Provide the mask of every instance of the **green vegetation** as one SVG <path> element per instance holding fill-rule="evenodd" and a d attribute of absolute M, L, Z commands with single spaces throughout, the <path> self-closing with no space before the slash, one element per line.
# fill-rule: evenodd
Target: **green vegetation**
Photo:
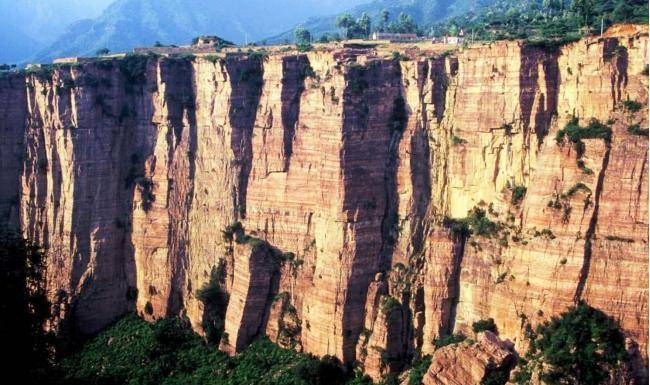
<path fill-rule="evenodd" d="M 45 283 L 45 257 L 39 247 L 26 241 L 20 234 L 2 228 L 0 232 L 0 292 L 2 296 L 0 303 L 0 336 L 5 347 L 3 362 L 5 373 L 10 378 L 20 378 L 23 384 L 46 384 L 51 351 L 54 341 L 53 336 L 43 329 L 50 315 L 50 304 L 47 299 Z M 62 300 L 65 296 L 65 292 L 58 292 Z"/>
<path fill-rule="evenodd" d="M 307 44 L 303 45 L 297 45 L 296 48 L 299 51 L 297 52 L 303 53 L 308 52 L 313 50 L 313 46 L 310 44 Z"/>
<path fill-rule="evenodd" d="M 497 233 L 500 227 L 498 223 L 493 222 L 487 218 L 485 210 L 475 207 L 469 212 L 467 217 L 462 219 L 445 218 L 443 223 L 446 227 L 451 229 L 452 233 L 458 235 L 466 235 L 464 236 L 475 235 L 485 237 L 491 237 Z"/>
<path fill-rule="evenodd" d="M 583 139 L 602 139 L 610 142 L 612 133 L 611 128 L 595 119 L 592 119 L 589 124 L 585 127 L 580 126 L 578 118 L 574 117 L 565 127 L 564 129 L 559 130 L 556 136 L 556 141 L 561 144 L 566 136 L 572 143 L 579 143 Z M 582 154 L 584 150 L 583 151 L 578 153 Z"/>
<path fill-rule="evenodd" d="M 511 203 L 514 205 L 518 205 L 522 201 L 526 194 L 527 190 L 528 189 L 524 186 L 515 186 L 513 189 L 511 199 Z"/>
<path fill-rule="evenodd" d="M 611 140 L 612 131 L 609 126 L 602 123 L 595 119 L 592 119 L 586 127 L 580 126 L 579 121 L 577 117 L 573 117 L 570 122 L 566 125 L 564 129 L 559 130 L 556 135 L 556 142 L 560 145 L 564 143 L 566 137 L 573 145 L 576 152 L 577 159 L 577 166 L 586 174 L 591 174 L 594 172 L 586 167 L 583 160 L 581 159 L 584 154 L 585 146 L 583 139 L 602 139 L 608 144 Z"/>
<path fill-rule="evenodd" d="M 490 41 L 508 39 L 527 39 L 531 45 L 549 51 L 556 50 L 559 46 L 575 40 L 588 33 L 600 33 L 601 20 L 605 28 L 620 22 L 648 24 L 648 2 L 644 0 L 533 0 L 524 2 L 515 0 L 497 0 L 475 10 L 433 25 L 428 34 L 433 36 L 456 35 L 462 30 L 467 38 L 472 38 L 476 41 Z"/>
<path fill-rule="evenodd" d="M 204 305 L 204 314 L 202 322 L 202 327 L 206 335 L 207 341 L 214 344 L 218 344 L 222 338 L 224 326 L 224 319 L 229 297 L 225 289 L 226 279 L 225 261 L 223 259 L 219 264 L 213 268 L 211 274 L 209 282 L 199 290 L 197 291 L 196 296 Z"/>
<path fill-rule="evenodd" d="M 279 348 L 266 339 L 257 340 L 241 354 L 235 357 L 229 357 L 206 343 L 179 320 L 167 319 L 150 324 L 134 316 L 128 316 L 109 329 L 101 333 L 87 344 L 77 353 L 63 361 L 59 367 L 61 385 L 123 385 L 188 385 L 192 384 L 213 385 L 257 384 L 280 385 L 343 384 L 345 380 L 344 372 L 338 360 L 327 356 L 320 360 L 310 356 Z"/>
<path fill-rule="evenodd" d="M 106 48 L 103 48 L 96 51 L 96 56 L 105 56 L 109 54 L 110 52 L 110 50 Z"/>
<path fill-rule="evenodd" d="M 431 356 L 427 355 L 423 356 L 418 352 L 418 353 L 411 363 L 411 370 L 409 374 L 408 385 L 421 385 L 425 374 L 427 373 L 428 369 L 431 364 Z"/>
<path fill-rule="evenodd" d="M 641 136 L 646 136 L 646 138 L 649 134 L 649 130 L 646 128 L 647 129 L 642 129 L 639 124 L 633 124 L 635 125 L 630 125 L 627 130 L 629 134 Z"/>
<path fill-rule="evenodd" d="M 348 89 L 353 93 L 360 94 L 369 86 L 365 78 L 366 68 L 357 64 L 353 64 L 348 67 L 349 69 L 347 76 L 348 82 Z"/>
<path fill-rule="evenodd" d="M 267 51 L 265 49 L 261 49 L 259 50 L 249 50 L 247 54 L 250 60 L 263 61 L 267 59 L 269 55 Z"/>
<path fill-rule="evenodd" d="M 642 108 L 642 104 L 638 102 L 630 100 L 627 100 L 623 102 L 623 106 L 625 110 L 631 113 L 633 113 L 637 112 Z"/>
<path fill-rule="evenodd" d="M 592 192 L 590 188 L 583 183 L 582 182 L 578 182 L 567 191 L 566 196 L 566 197 L 570 197 L 574 196 L 577 192 L 582 191 L 590 196 Z"/>
<path fill-rule="evenodd" d="M 495 333 L 497 332 L 497 328 L 493 318 L 488 318 L 490 319 L 476 321 L 472 325 L 472 329 L 474 333 L 478 333 L 486 331 L 490 331 L 494 333 Z"/>
<path fill-rule="evenodd" d="M 535 331 L 529 329 L 527 335 L 531 343 L 530 348 L 515 374 L 516 384 L 528 384 L 533 372 L 539 372 L 541 380 L 550 385 L 577 384 L 594 385 L 607 383 L 610 373 L 628 360 L 624 337 L 617 323 L 602 312 L 582 302 L 577 306 L 543 324 L 539 325 Z"/>
<path fill-rule="evenodd" d="M 347 39 L 362 38 L 367 38 L 370 36 L 372 28 L 371 23 L 371 19 L 367 13 L 363 13 L 356 21 L 349 13 L 346 13 L 341 15 L 336 19 L 335 24 L 336 27 L 343 30 Z"/>
<path fill-rule="evenodd" d="M 197 45 L 200 39 L 204 39 L 211 42 L 214 49 L 218 52 L 222 49 L 226 47 L 232 47 L 236 45 L 233 42 L 226 40 L 218 36 L 199 36 L 192 39 L 192 45 Z"/>
<path fill-rule="evenodd" d="M 301 27 L 299 27 L 294 30 L 294 40 L 295 44 L 299 46 L 302 45 L 307 45 L 311 44 L 312 40 L 312 36 L 310 32 L 306 29 Z"/>
<path fill-rule="evenodd" d="M 395 309 L 401 307 L 401 305 L 398 300 L 393 297 L 389 296 L 383 300 L 383 301 L 381 305 L 381 309 L 384 314 L 388 314 Z"/>
<path fill-rule="evenodd" d="M 462 334 L 451 334 L 453 335 L 449 335 L 436 339 L 434 342 L 436 349 L 439 349 L 445 346 L 446 346 L 460 343 L 468 339 Z"/>
<path fill-rule="evenodd" d="M 454 135 L 453 137 L 452 135 L 452 144 L 456 146 L 460 145 L 468 143 L 467 142 L 467 141 L 459 137 Z"/>
<path fill-rule="evenodd" d="M 493 365 L 489 365 L 486 376 L 481 380 L 481 385 L 504 385 L 508 382 L 509 378 L 509 368 L 502 368 L 502 370 L 497 370 Z"/>

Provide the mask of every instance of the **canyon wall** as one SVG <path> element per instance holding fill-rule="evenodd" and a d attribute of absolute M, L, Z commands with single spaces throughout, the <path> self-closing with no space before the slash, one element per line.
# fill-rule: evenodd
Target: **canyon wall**
<path fill-rule="evenodd" d="M 618 35 L 586 39 L 556 49 L 506 41 L 472 46 L 449 53 L 417 56 L 401 61 L 356 48 L 303 54 L 233 55 L 222 58 L 163 58 L 132 56 L 0 77 L 0 179 L 0 218 L 48 250 L 48 288 L 55 307 L 55 328 L 93 334 L 124 313 L 134 310 L 150 320 L 173 315 L 187 317 L 197 331 L 203 331 L 206 305 L 197 292 L 209 286 L 218 266 L 224 274 L 219 287 L 229 300 L 221 311 L 225 326 L 220 348 L 234 354 L 262 333 L 277 343 L 321 356 L 333 355 L 348 363 L 358 362 L 375 379 L 403 369 L 417 350 L 433 353 L 435 340 L 454 332 L 472 335 L 472 322 L 493 317 L 501 339 L 510 340 L 518 350 L 525 348 L 524 331 L 583 300 L 616 319 L 644 363 L 648 355 L 648 137 L 627 130 L 632 125 L 648 128 L 648 33 L 642 29 Z M 584 127 L 594 118 L 611 127 L 611 139 L 584 139 L 582 148 L 556 141 L 557 135 L 575 116 Z M 483 214 L 495 226 L 485 233 L 456 231 L 460 219 Z M 640 102 L 641 109 L 625 107 L 624 101 Z"/>

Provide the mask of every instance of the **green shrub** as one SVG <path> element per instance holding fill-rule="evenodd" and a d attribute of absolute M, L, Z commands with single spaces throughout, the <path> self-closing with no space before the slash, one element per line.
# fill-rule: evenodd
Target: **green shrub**
<path fill-rule="evenodd" d="M 225 314 L 227 307 L 229 297 L 225 289 L 226 277 L 225 261 L 221 260 L 219 264 L 212 269 L 209 282 L 196 292 L 196 298 L 204 304 L 204 313 L 202 322 L 202 326 L 206 334 L 206 339 L 211 343 L 218 344 L 223 334 Z"/>
<path fill-rule="evenodd" d="M 494 333 L 495 333 L 497 332 L 497 328 L 493 318 L 488 318 L 490 319 L 476 321 L 472 325 L 472 329 L 474 333 L 478 333 L 486 331 L 490 331 Z"/>
<path fill-rule="evenodd" d="M 642 129 L 639 124 L 636 124 L 629 126 L 627 130 L 629 134 L 641 136 L 646 136 L 646 138 L 649 134 L 649 130 L 647 129 Z"/>
<path fill-rule="evenodd" d="M 348 67 L 349 68 L 348 75 L 348 87 L 352 93 L 359 94 L 363 92 L 369 85 L 365 79 L 366 68 L 357 64 L 353 64 Z"/>
<path fill-rule="evenodd" d="M 389 296 L 384 298 L 383 303 L 382 301 L 381 309 L 384 314 L 388 314 L 393 310 L 397 308 L 401 307 L 401 305 L 399 301 L 393 297 Z"/>
<path fill-rule="evenodd" d="M 602 123 L 595 119 L 592 119 L 586 127 L 580 126 L 578 118 L 574 117 L 565 127 L 565 128 L 558 131 L 556 137 L 556 142 L 561 145 L 564 141 L 565 137 L 569 139 L 569 141 L 573 143 L 577 158 L 577 166 L 586 174 L 591 174 L 594 172 L 586 167 L 583 160 L 581 160 L 585 150 L 585 145 L 582 139 L 602 139 L 609 143 L 611 140 L 612 131 L 610 127 Z"/>
<path fill-rule="evenodd" d="M 248 58 L 252 60 L 263 61 L 267 59 L 269 55 L 267 51 L 263 49 L 259 50 L 253 51 L 252 50 L 248 52 Z"/>
<path fill-rule="evenodd" d="M 481 382 L 481 385 L 504 385 L 508 382 L 509 378 L 509 370 L 502 368 L 506 370 L 498 370 L 492 367 L 495 365 L 488 365 L 487 373 Z"/>
<path fill-rule="evenodd" d="M 559 130 L 556 136 L 556 141 L 561 144 L 566 136 L 572 143 L 578 143 L 583 139 L 602 139 L 610 142 L 612 133 L 611 128 L 595 119 L 592 119 L 586 127 L 580 127 L 578 118 L 574 117 L 562 130 Z"/>
<path fill-rule="evenodd" d="M 461 219 L 445 218 L 443 222 L 444 226 L 451 229 L 452 233 L 456 235 L 475 235 L 485 237 L 492 237 L 499 231 L 499 224 L 491 221 L 487 218 L 485 210 L 475 207 L 469 212 L 467 217 Z"/>
<path fill-rule="evenodd" d="M 524 186 L 515 186 L 512 193 L 511 199 L 511 203 L 514 205 L 518 205 L 522 201 L 526 194 L 527 190 L 528 189 Z"/>
<path fill-rule="evenodd" d="M 637 112 L 642 108 L 642 104 L 638 102 L 630 100 L 627 100 L 623 102 L 624 109 L 627 111 L 632 113 Z"/>
<path fill-rule="evenodd" d="M 189 329 L 188 325 L 178 320 L 169 319 L 150 324 L 134 316 L 128 316 L 94 338 L 79 351 L 61 363 L 61 381 L 57 385 L 80 385 L 84 384 L 101 385 L 180 385 L 199 384 L 222 385 L 246 384 L 285 385 L 342 385 L 345 379 L 341 364 L 335 359 L 326 356 L 320 360 L 307 355 L 280 348 L 264 338 L 255 341 L 239 355 L 230 357 L 217 350 L 216 346 L 207 344 Z M 47 383 L 57 384 L 51 377 Z"/>
<path fill-rule="evenodd" d="M 466 144 L 467 142 L 467 141 L 457 136 L 453 135 L 452 138 L 452 144 L 456 146 L 459 145 Z"/>
<path fill-rule="evenodd" d="M 462 334 L 451 334 L 453 335 L 449 335 L 436 339 L 434 342 L 436 349 L 442 348 L 442 347 L 446 346 L 460 343 L 466 340 L 467 338 Z"/>
<path fill-rule="evenodd" d="M 409 374 L 408 385 L 421 385 L 425 374 L 426 374 L 431 364 L 431 356 L 429 355 L 422 356 L 418 353 L 412 362 L 411 369 Z"/>
<path fill-rule="evenodd" d="M 203 58 L 203 59 L 210 62 L 214 64 L 220 61 L 221 59 L 219 56 L 215 55 L 206 55 L 201 57 Z"/>
<path fill-rule="evenodd" d="M 576 307 L 571 308 L 566 312 L 537 327 L 535 331 L 530 330 L 526 333 L 531 343 L 530 348 L 526 356 L 529 360 L 520 362 L 518 371 L 515 375 L 518 384 L 525 384 L 533 371 L 539 371 L 541 380 L 550 385 L 577 384 L 594 385 L 607 383 L 611 372 L 629 359 L 625 346 L 625 338 L 616 322 L 602 312 L 582 302 Z"/>
<path fill-rule="evenodd" d="M 298 52 L 303 53 L 309 52 L 313 50 L 313 46 L 310 44 L 300 44 L 296 45 L 296 50 L 297 48 Z"/>

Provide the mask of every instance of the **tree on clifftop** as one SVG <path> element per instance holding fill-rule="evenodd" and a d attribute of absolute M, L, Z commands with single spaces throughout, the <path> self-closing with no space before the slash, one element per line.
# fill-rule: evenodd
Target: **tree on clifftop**
<path fill-rule="evenodd" d="M 300 27 L 299 27 L 294 30 L 294 42 L 298 45 L 308 45 L 312 42 L 312 37 L 310 31 L 304 28 Z"/>

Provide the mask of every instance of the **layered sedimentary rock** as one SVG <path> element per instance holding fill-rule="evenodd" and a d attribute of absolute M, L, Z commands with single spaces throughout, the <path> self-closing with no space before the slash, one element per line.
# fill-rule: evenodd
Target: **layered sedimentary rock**
<path fill-rule="evenodd" d="M 228 303 L 222 311 L 227 339 L 220 344 L 228 352 L 239 352 L 252 338 L 266 333 L 273 341 L 321 356 L 333 355 L 348 363 L 358 362 L 376 378 L 403 369 L 417 350 L 432 354 L 437 339 L 458 331 L 468 334 L 474 321 L 493 317 L 501 337 L 524 349 L 523 331 L 583 300 L 616 318 L 642 358 L 647 357 L 648 233 L 648 138 L 628 127 L 647 128 L 647 29 L 634 29 L 602 38 L 589 38 L 554 50 L 513 42 L 475 45 L 446 54 L 428 52 L 401 62 L 371 49 L 323 50 L 306 54 L 238 55 L 189 59 L 132 56 L 7 76 L 0 79 L 0 162 L 3 166 L 0 194 L 0 217 L 48 249 L 48 283 L 59 328 L 91 334 L 132 309 L 150 319 L 183 315 L 201 332 L 207 306 L 196 293 L 210 283 L 213 270 L 222 265 Z M 583 127 L 593 118 L 611 127 L 611 139 L 584 139 L 580 148 L 555 137 L 575 116 Z M 461 219 L 479 212 L 497 226 L 487 234 L 468 234 L 453 226 Z M 256 246 L 227 237 L 227 227 L 240 229 Z"/>
<path fill-rule="evenodd" d="M 432 362 L 422 381 L 423 385 L 448 385 L 479 384 L 494 373 L 502 371 L 508 372 L 515 363 L 515 356 L 510 348 L 489 331 L 480 335 L 478 341 L 470 343 L 466 342 L 456 345 L 446 346 L 436 351 L 432 357 Z"/>

